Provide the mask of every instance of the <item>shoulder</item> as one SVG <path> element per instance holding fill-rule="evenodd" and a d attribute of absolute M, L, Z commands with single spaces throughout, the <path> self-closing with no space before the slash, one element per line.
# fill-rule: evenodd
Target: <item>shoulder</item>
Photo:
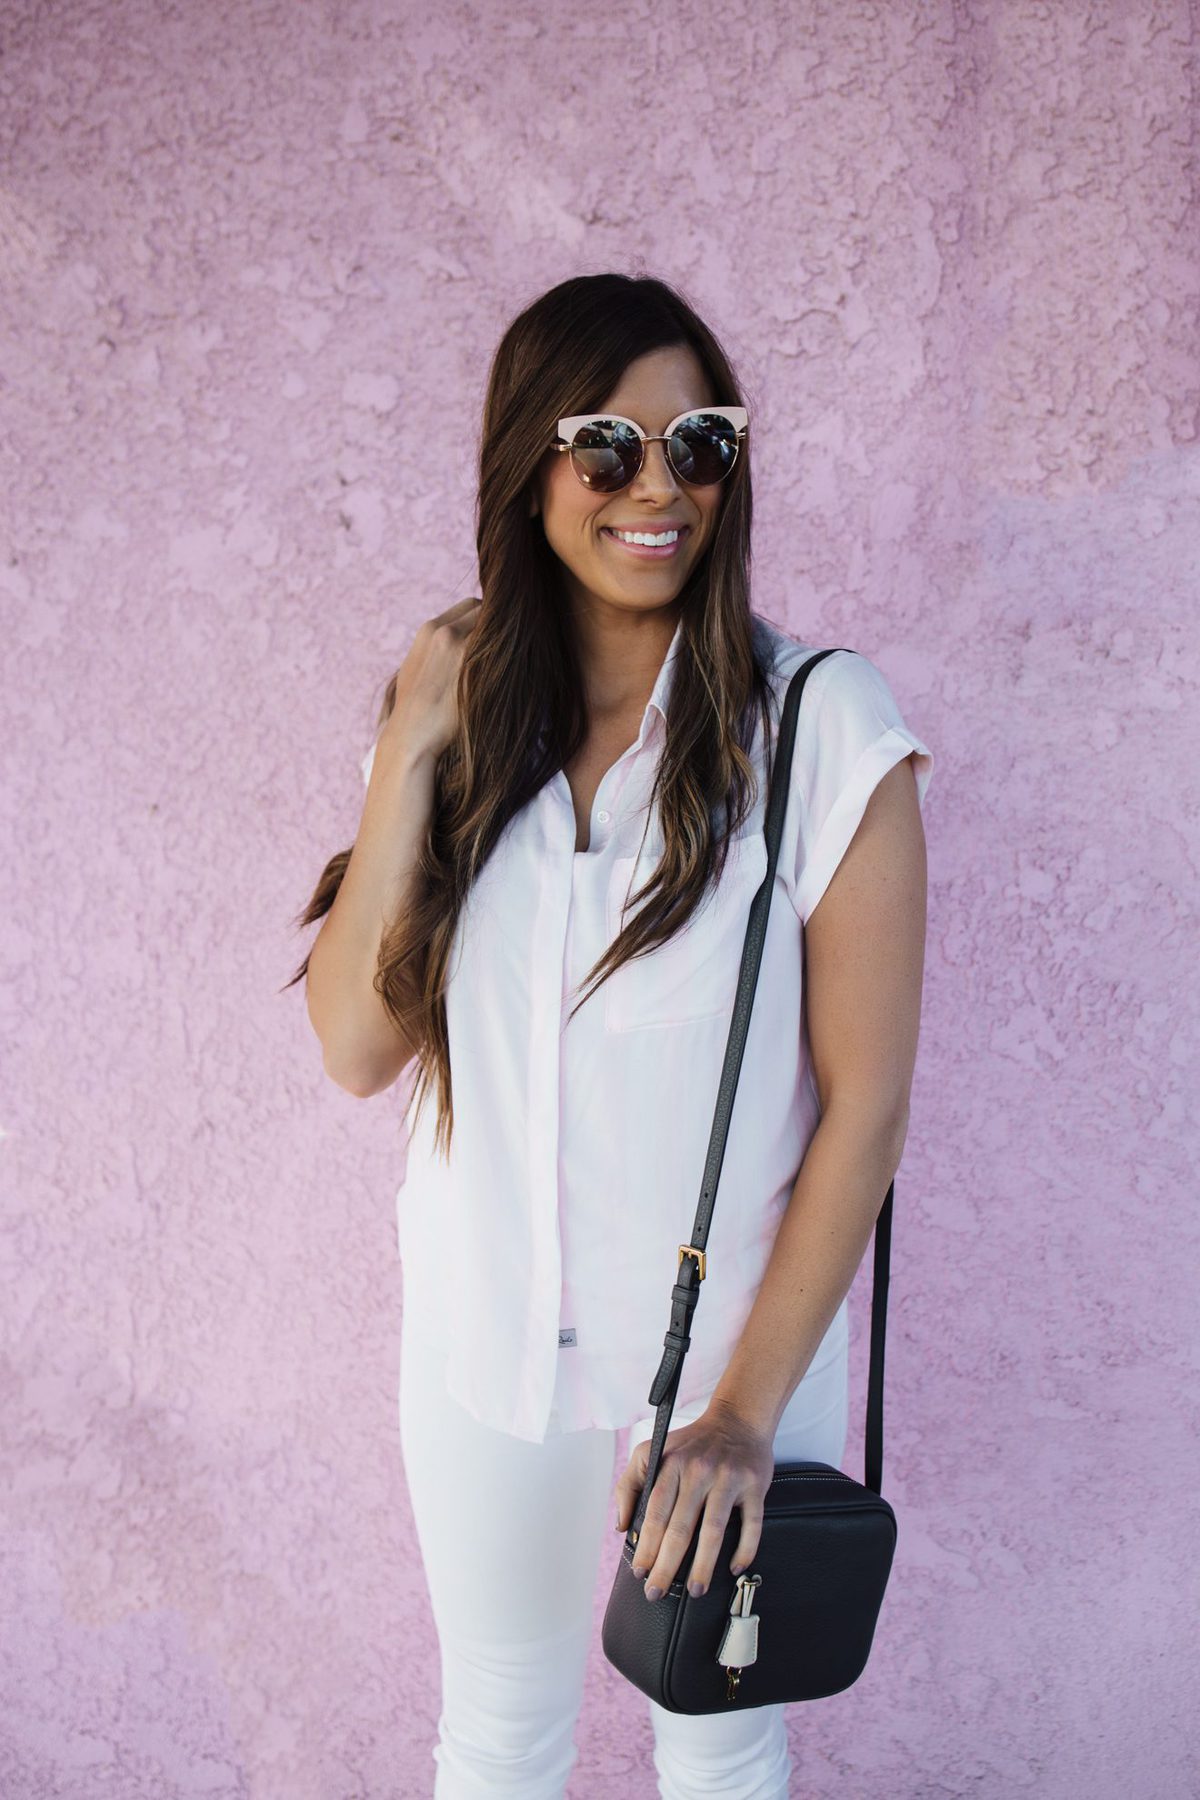
<path fill-rule="evenodd" d="M 925 800 L 935 761 L 929 745 L 909 726 L 885 673 L 872 658 L 847 646 L 837 646 L 815 666 L 805 683 L 798 713 L 791 785 L 799 788 L 808 831 L 815 831 L 826 817 L 844 821 L 854 816 L 858 797 L 864 799 L 893 764 L 913 753 L 919 800 Z M 779 717 L 791 678 L 822 646 L 802 642 L 764 619 L 763 645 L 769 665 L 768 679 L 776 697 Z"/>
<path fill-rule="evenodd" d="M 798 730 L 806 735 L 815 729 L 818 716 L 867 708 L 890 715 L 895 711 L 895 702 L 882 671 L 869 657 L 849 647 L 832 647 L 809 674 L 804 686 Z M 791 680 L 803 664 L 828 647 L 798 639 L 758 613 L 754 621 L 769 683 L 781 710 Z"/>

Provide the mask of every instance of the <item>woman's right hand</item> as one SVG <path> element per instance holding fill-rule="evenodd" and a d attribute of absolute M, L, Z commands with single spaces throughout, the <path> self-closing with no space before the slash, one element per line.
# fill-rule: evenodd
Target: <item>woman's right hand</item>
<path fill-rule="evenodd" d="M 403 744 L 406 754 L 430 755 L 435 761 L 455 737 L 458 727 L 457 686 L 461 662 L 482 605 L 480 597 L 467 597 L 440 614 L 421 622 L 406 658 L 389 683 L 392 707 L 379 736 L 381 749 L 391 743 Z"/>

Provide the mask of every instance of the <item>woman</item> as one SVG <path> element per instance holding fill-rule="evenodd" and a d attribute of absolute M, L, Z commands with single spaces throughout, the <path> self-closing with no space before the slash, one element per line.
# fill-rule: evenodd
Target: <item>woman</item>
<path fill-rule="evenodd" d="M 440 1646 L 443 1684 L 434 1794 L 551 1800 L 569 1781 L 618 1434 L 629 1431 L 628 1458 L 615 1489 L 617 1529 L 628 1529 L 645 1472 L 653 1419 L 646 1396 L 661 1359 L 680 1247 L 690 1239 L 750 904 L 765 874 L 765 786 L 787 678 L 813 651 L 750 610 L 750 427 L 728 359 L 696 313 L 665 283 L 610 274 L 571 279 L 538 299 L 504 333 L 489 375 L 480 459 L 477 528 L 481 594 L 424 623 L 387 690 L 356 843 L 330 862 L 301 922 L 328 915 L 301 973 L 330 1078 L 361 1097 L 383 1091 L 413 1062 L 415 1115 L 397 1213 L 404 1286 L 399 1412 L 401 1445 Z M 847 1423 L 847 1294 L 903 1148 L 922 985 L 926 880 L 920 808 L 934 762 L 868 658 L 841 650 L 814 669 L 803 696 L 767 937 L 707 1252 L 707 1269 L 666 1447 L 637 1547 L 648 1603 L 669 1586 L 701 1521 L 692 1584 L 731 1579 L 714 1564 L 734 1508 L 742 1519 L 734 1570 L 752 1561 L 775 1461 L 842 1459 Z M 660 1795 L 786 1796 L 790 1764 L 782 1706 L 703 1716 L 673 1715 L 650 1701 Z"/>

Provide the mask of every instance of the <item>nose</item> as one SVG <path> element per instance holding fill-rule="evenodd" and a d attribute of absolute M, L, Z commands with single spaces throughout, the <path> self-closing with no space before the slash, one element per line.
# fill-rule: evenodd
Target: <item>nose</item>
<path fill-rule="evenodd" d="M 667 457 L 665 441 L 653 437 L 644 443 L 642 464 L 637 474 L 629 485 L 629 492 L 652 496 L 656 494 L 672 495 L 678 491 L 679 484 Z"/>

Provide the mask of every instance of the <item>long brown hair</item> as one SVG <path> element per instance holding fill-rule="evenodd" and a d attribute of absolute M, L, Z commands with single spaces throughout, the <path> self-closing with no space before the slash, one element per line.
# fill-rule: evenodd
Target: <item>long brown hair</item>
<path fill-rule="evenodd" d="M 431 824 L 420 856 L 415 901 L 382 935 L 374 984 L 388 1015 L 417 1050 L 418 1074 L 406 1111 L 437 1091 L 435 1142 L 447 1156 L 454 1126 L 444 989 L 451 950 L 465 896 L 507 824 L 582 747 L 587 735 L 585 692 L 558 560 L 546 540 L 540 517 L 528 516 L 533 483 L 560 417 L 602 408 L 632 360 L 655 349 L 688 345 L 699 359 L 719 404 L 744 404 L 732 367 L 713 334 L 679 292 L 659 279 L 605 273 L 569 278 L 534 301 L 509 324 L 492 359 L 483 414 L 476 516 L 480 609 L 459 668 L 457 735 L 438 760 Z M 617 967 L 678 933 L 724 866 L 727 843 L 755 802 L 752 739 L 761 718 L 769 774 L 773 699 L 755 646 L 750 601 L 750 435 L 724 484 L 714 535 L 676 598 L 683 626 L 672 675 L 668 727 L 650 804 L 657 800 L 665 849 L 654 875 L 629 901 L 646 901 L 590 971 L 576 1010 Z M 351 851 L 332 857 L 298 923 L 302 928 L 324 915 L 334 903 Z M 395 676 L 382 699 L 380 727 L 394 706 Z M 287 987 L 307 974 L 307 957 Z"/>

